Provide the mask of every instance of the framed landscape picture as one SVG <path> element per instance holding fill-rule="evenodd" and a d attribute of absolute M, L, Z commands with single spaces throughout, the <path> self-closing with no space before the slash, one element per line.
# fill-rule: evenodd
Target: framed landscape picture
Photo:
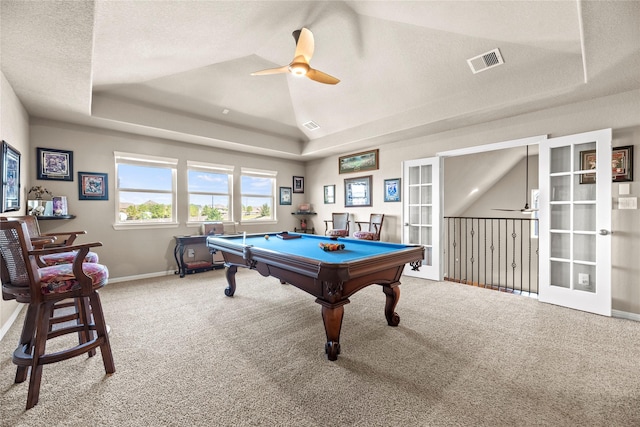
<path fill-rule="evenodd" d="M 339 158 L 339 173 L 361 172 L 365 171 L 378 169 L 378 159 L 379 149 L 363 152 L 340 157 Z"/>

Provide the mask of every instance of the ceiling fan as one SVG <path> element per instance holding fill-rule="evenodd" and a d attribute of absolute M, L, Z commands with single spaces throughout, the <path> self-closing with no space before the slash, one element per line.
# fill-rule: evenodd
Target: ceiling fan
<path fill-rule="evenodd" d="M 528 201 L 529 185 L 528 183 L 529 179 L 529 149 L 527 144 L 526 149 L 526 157 L 525 164 L 526 162 L 525 177 L 525 201 L 523 209 L 503 209 L 495 208 L 491 210 L 501 211 L 516 212 L 520 212 L 524 214 L 534 212 L 539 209 L 534 209 L 530 208 Z"/>
<path fill-rule="evenodd" d="M 290 64 L 277 68 L 267 69 L 251 73 L 252 76 L 257 75 L 263 75 L 283 73 L 289 72 L 295 76 L 305 76 L 312 80 L 326 84 L 337 84 L 340 80 L 321 71 L 311 68 L 309 64 L 314 51 L 314 38 L 312 32 L 305 27 L 300 30 L 296 30 L 292 34 L 296 42 L 296 47 L 293 60 Z"/>

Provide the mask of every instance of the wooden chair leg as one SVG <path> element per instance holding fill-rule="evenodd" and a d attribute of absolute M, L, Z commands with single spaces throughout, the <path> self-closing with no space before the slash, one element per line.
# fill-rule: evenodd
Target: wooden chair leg
<path fill-rule="evenodd" d="M 24 352 L 27 354 L 31 353 L 34 344 L 36 325 L 36 320 L 38 311 L 36 306 L 29 304 L 27 308 L 19 343 L 19 346 L 24 348 Z M 15 378 L 15 383 L 21 383 L 27 380 L 28 374 L 28 366 L 18 366 Z"/>
<path fill-rule="evenodd" d="M 79 343 L 82 344 L 90 341 L 94 339 L 95 333 L 91 328 L 93 321 L 92 311 L 89 298 L 84 297 L 82 298 L 78 298 L 75 303 L 78 316 L 78 323 L 84 325 L 84 330 L 79 332 Z M 93 349 L 88 352 L 88 356 L 92 357 L 96 355 L 96 349 Z"/>
<path fill-rule="evenodd" d="M 29 385 L 27 400 L 26 409 L 30 409 L 38 403 L 41 383 L 43 366 L 40 359 L 45 353 L 48 335 L 50 318 L 52 314 L 54 303 L 50 302 L 46 302 L 38 305 L 37 312 L 35 340 Z"/>
<path fill-rule="evenodd" d="M 99 339 L 102 338 L 102 343 L 100 346 L 102 358 L 106 373 L 109 374 L 115 373 L 115 366 L 110 344 L 109 337 L 101 303 L 98 291 L 96 291 L 89 297 L 97 334 Z"/>

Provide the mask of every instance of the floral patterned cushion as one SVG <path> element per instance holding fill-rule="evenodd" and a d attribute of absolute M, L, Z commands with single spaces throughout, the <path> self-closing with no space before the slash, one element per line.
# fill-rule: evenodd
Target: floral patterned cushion
<path fill-rule="evenodd" d="M 328 235 L 330 236 L 334 236 L 343 237 L 348 236 L 348 231 L 345 229 L 336 229 L 334 230 L 329 230 Z"/>
<path fill-rule="evenodd" d="M 76 251 L 71 251 L 73 252 L 68 252 L 44 255 L 41 258 L 46 266 L 51 266 L 63 264 L 73 263 L 76 255 Z M 98 263 L 98 257 L 97 253 L 89 251 L 85 258 L 84 262 L 93 263 Z"/>
<path fill-rule="evenodd" d="M 73 264 L 67 263 L 43 268 L 39 269 L 42 294 L 61 293 L 71 290 L 78 289 L 80 285 L 73 273 Z M 100 264 L 90 263 L 83 263 L 83 270 L 87 276 L 91 277 L 94 289 L 105 284 L 108 278 L 108 270 L 106 266 Z"/>
<path fill-rule="evenodd" d="M 357 239 L 372 240 L 376 240 L 376 234 L 371 232 L 365 231 L 358 231 L 354 233 L 354 237 Z"/>

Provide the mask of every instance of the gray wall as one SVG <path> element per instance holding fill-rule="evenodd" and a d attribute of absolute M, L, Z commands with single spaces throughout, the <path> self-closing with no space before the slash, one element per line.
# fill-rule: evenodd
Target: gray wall
<path fill-rule="evenodd" d="M 380 148 L 380 169 L 371 173 L 351 174 L 347 177 L 373 174 L 373 207 L 345 208 L 357 219 L 367 218 L 370 212 L 379 212 L 387 215 L 382 236 L 384 240 L 400 242 L 402 238 L 402 204 L 383 202 L 383 179 L 402 177 L 402 160 L 433 157 L 439 152 L 468 147 L 507 141 L 544 134 L 554 137 L 569 135 L 606 128 L 613 128 L 613 146 L 636 145 L 640 144 L 640 91 L 636 90 L 579 103 L 517 116 L 506 119 L 455 129 L 440 133 L 396 142 L 373 148 Z M 640 315 L 640 280 L 640 227 L 640 210 L 617 210 L 616 205 L 619 184 L 613 183 L 612 242 L 613 265 L 612 278 L 613 309 Z M 345 211 L 344 200 L 343 179 L 348 176 L 337 174 L 338 155 L 308 162 L 306 171 L 310 200 L 316 208 L 319 220 L 329 218 L 331 211 Z M 334 205 L 323 205 L 323 185 L 336 184 L 338 202 Z M 631 196 L 640 197 L 640 186 L 633 181 L 631 185 Z M 640 148 L 636 147 L 634 163 L 637 169 Z M 519 204 L 522 197 L 520 191 L 514 196 Z M 466 167 L 475 168 L 472 163 Z M 447 192 L 446 182 L 443 191 Z"/>
<path fill-rule="evenodd" d="M 318 214 L 312 221 L 319 234 L 324 228 L 323 221 L 334 211 L 350 211 L 353 220 L 367 220 L 371 212 L 386 214 L 382 240 L 401 242 L 402 203 L 383 203 L 383 179 L 402 177 L 402 160 L 430 157 L 442 151 L 545 134 L 554 137 L 610 127 L 614 129 L 614 146 L 637 144 L 640 140 L 640 90 L 496 121 L 371 147 L 380 149 L 379 169 L 361 174 L 338 175 L 338 155 L 303 163 L 215 149 L 172 141 L 90 128 L 29 118 L 6 79 L 2 76 L 2 136 L 23 153 L 22 188 L 41 183 L 57 194 L 69 196 L 69 211 L 77 216 L 75 220 L 42 222 L 44 231 L 83 229 L 89 231 L 83 241 L 102 241 L 104 246 L 98 250 L 101 260 L 109 267 L 112 279 L 167 273 L 176 268 L 173 258 L 174 235 L 197 234 L 198 229 L 185 226 L 187 198 L 180 198 L 178 207 L 180 224 L 177 228 L 116 231 L 113 227 L 115 209 L 113 196 L 114 184 L 114 150 L 179 158 L 179 173 L 184 175 L 186 162 L 192 159 L 274 170 L 278 170 L 277 186 L 291 187 L 292 176 L 305 176 L 305 194 L 294 194 L 292 206 L 277 206 L 278 225 L 238 226 L 241 231 L 254 232 L 291 229 L 298 223 L 291 213 L 299 203 L 311 203 Z M 640 289 L 637 278 L 640 272 L 640 238 L 637 225 L 640 220 L 639 211 L 620 211 L 613 209 L 613 309 L 640 315 Z M 110 201 L 77 201 L 77 177 L 73 182 L 35 181 L 35 147 L 54 148 L 72 150 L 74 154 L 74 171 L 104 172 L 109 173 Z M 373 175 L 373 207 L 344 208 L 344 178 Z M 336 184 L 336 204 L 328 205 L 323 204 L 323 185 Z M 0 308 L 2 325 L 14 310 L 12 303 L 2 302 Z M 631 191 L 633 196 L 640 194 L 640 189 L 632 182 Z M 182 181 L 181 194 L 187 191 Z M 617 183 L 612 192 L 617 197 Z"/>
<path fill-rule="evenodd" d="M 239 194 L 239 175 L 241 166 L 278 171 L 276 186 L 292 187 L 292 176 L 304 176 L 304 163 L 216 149 L 202 146 L 84 127 L 62 123 L 33 119 L 31 123 L 31 151 L 35 152 L 36 147 L 54 148 L 73 151 L 74 173 L 74 182 L 54 181 L 34 181 L 45 186 L 56 195 L 66 195 L 68 199 L 68 211 L 77 217 L 69 221 L 40 221 L 41 231 L 87 230 L 88 234 L 83 237 L 83 241 L 101 241 L 104 246 L 96 249 L 101 262 L 109 267 L 111 279 L 175 271 L 176 265 L 173 253 L 175 235 L 199 234 L 199 228 L 186 226 L 188 207 L 186 173 L 186 160 L 235 165 L 235 195 Z M 178 216 L 179 226 L 171 228 L 159 228 L 115 230 L 113 226 L 115 217 L 115 172 L 114 151 L 147 154 L 178 159 Z M 77 171 L 108 173 L 109 201 L 78 201 Z M 292 206 L 277 206 L 278 224 L 238 225 L 239 230 L 254 232 L 278 231 L 293 228 L 296 219 L 291 215 L 292 207 L 304 201 L 304 194 L 295 193 Z M 31 178 L 36 176 L 35 162 L 31 160 L 28 164 Z M 240 209 L 239 199 L 234 214 L 239 222 Z"/>
<path fill-rule="evenodd" d="M 0 120 L 0 138 L 4 140 L 21 153 L 21 167 L 20 181 L 23 189 L 28 185 L 28 167 L 24 167 L 30 162 L 29 151 L 29 119 L 26 111 L 17 97 L 11 86 L 2 73 L 0 73 Z M 0 301 L 0 340 L 9 324 L 8 321 L 16 312 L 19 306 L 15 301 Z M 19 215 L 23 212 L 11 212 L 1 215 L 10 216 Z"/>

